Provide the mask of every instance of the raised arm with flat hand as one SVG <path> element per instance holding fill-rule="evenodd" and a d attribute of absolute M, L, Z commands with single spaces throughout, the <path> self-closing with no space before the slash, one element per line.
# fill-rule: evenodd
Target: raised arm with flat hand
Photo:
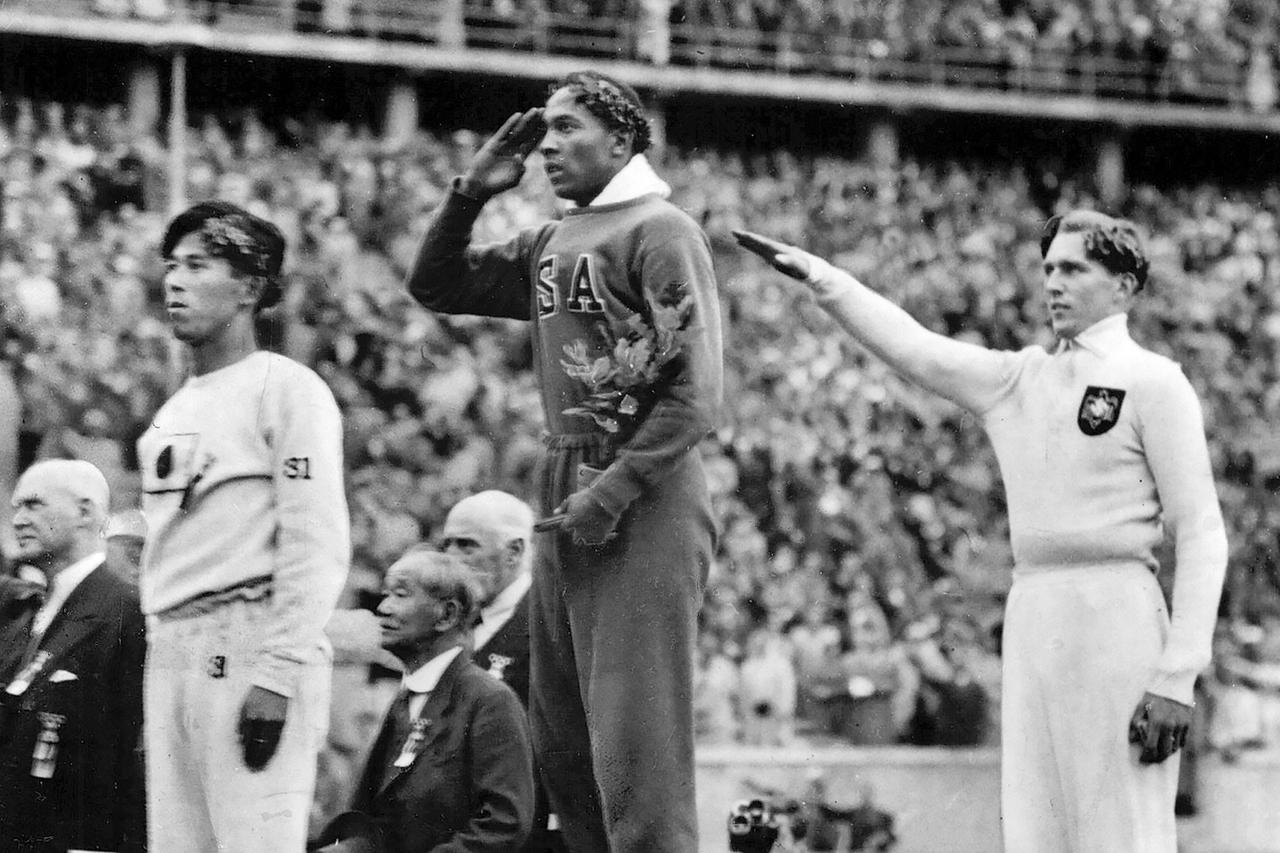
<path fill-rule="evenodd" d="M 524 174 L 526 157 L 536 148 L 545 131 L 541 108 L 511 115 L 498 131 L 477 151 L 465 174 L 455 180 L 445 198 L 433 213 L 406 278 L 406 286 L 411 295 L 427 309 L 454 314 L 467 314 L 529 320 L 528 252 L 534 251 L 532 245 L 550 226 L 524 231 L 504 243 L 478 247 L 471 246 L 471 233 L 475 222 L 488 198 L 517 186 Z"/>
<path fill-rule="evenodd" d="M 732 232 L 741 246 L 756 254 L 789 277 L 806 282 L 821 306 L 855 339 L 906 379 L 978 413 L 989 407 L 1006 383 L 1007 355 L 955 340 L 927 329 L 898 306 L 824 260 L 798 248 L 745 230 Z"/>
<path fill-rule="evenodd" d="M 483 201 L 518 185 L 524 175 L 526 158 L 534 151 L 545 132 L 541 108 L 533 108 L 521 113 L 512 114 L 493 136 L 478 150 L 460 184 L 458 190 L 477 200 Z"/>

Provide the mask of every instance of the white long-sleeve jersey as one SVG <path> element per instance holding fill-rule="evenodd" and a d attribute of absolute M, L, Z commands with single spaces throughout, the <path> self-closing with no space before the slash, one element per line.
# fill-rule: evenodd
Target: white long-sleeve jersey
<path fill-rule="evenodd" d="M 1015 572 L 1131 562 L 1157 568 L 1153 552 L 1167 526 L 1174 536 L 1176 559 L 1171 627 L 1150 690 L 1190 705 L 1195 677 L 1209 662 L 1216 614 L 1226 568 L 1227 542 L 1213 479 L 1200 406 L 1191 385 L 1174 362 L 1141 348 L 1130 338 L 1123 313 L 1104 319 L 1051 353 L 1036 345 L 1017 352 L 1000 352 L 956 341 L 929 331 L 896 306 L 823 260 L 810 256 L 810 285 L 823 308 L 865 346 L 904 376 L 978 414 L 994 446 L 1007 493 Z"/>
<path fill-rule="evenodd" d="M 255 665 L 254 684 L 292 697 L 302 663 L 315 660 L 316 648 L 327 650 L 324 628 L 343 588 L 350 560 L 349 520 L 344 492 L 340 413 L 329 389 L 314 371 L 274 353 L 257 352 L 233 364 L 188 380 L 160 410 L 138 443 L 144 490 L 143 503 L 149 531 L 140 580 L 142 607 L 147 614 L 161 614 L 209 593 L 229 589 L 266 575 L 272 577 L 272 618 Z"/>

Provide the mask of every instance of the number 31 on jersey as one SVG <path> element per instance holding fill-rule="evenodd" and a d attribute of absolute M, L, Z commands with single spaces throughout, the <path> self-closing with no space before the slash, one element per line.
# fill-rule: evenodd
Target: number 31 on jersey
<path fill-rule="evenodd" d="M 310 462 L 309 457 L 289 457 L 284 460 L 283 467 L 283 476 L 288 479 L 311 479 L 310 470 Z"/>

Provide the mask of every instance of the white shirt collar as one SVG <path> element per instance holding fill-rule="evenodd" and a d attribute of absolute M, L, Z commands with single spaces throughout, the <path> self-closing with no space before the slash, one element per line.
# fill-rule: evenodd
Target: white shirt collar
<path fill-rule="evenodd" d="M 474 631 L 474 643 L 476 648 L 481 648 L 509 621 L 531 586 L 531 572 L 522 572 L 482 610 L 481 621 Z"/>
<path fill-rule="evenodd" d="M 1102 354 L 1113 348 L 1115 344 L 1130 340 L 1127 323 L 1127 313 L 1120 312 L 1109 316 L 1095 323 L 1079 333 L 1074 339 L 1064 339 L 1059 342 L 1057 352 L 1064 352 L 1072 344 L 1096 354 Z"/>
<path fill-rule="evenodd" d="M 42 635 L 47 629 L 68 598 L 86 577 L 105 562 L 105 552 L 95 552 L 69 565 L 56 574 L 50 582 L 48 596 L 34 618 L 32 628 L 33 634 Z"/>
<path fill-rule="evenodd" d="M 462 650 L 463 646 L 456 646 L 439 654 L 412 672 L 405 674 L 402 678 L 402 687 L 412 693 L 421 694 L 429 693 L 434 690 L 447 667 Z"/>
<path fill-rule="evenodd" d="M 656 194 L 663 198 L 670 197 L 671 187 L 657 175 L 644 154 L 636 154 L 610 181 L 598 195 L 586 207 L 592 207 L 625 202 L 650 194 Z M 571 207 L 578 206 L 571 203 Z"/>

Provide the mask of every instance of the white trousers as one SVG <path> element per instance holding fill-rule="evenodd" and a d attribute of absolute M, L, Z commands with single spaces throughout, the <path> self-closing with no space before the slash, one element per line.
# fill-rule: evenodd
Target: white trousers
<path fill-rule="evenodd" d="M 1168 629 L 1168 614 L 1157 582 L 1149 570 L 1139 564 L 1017 573 L 1008 599 L 1003 644 L 1002 820 L 1006 853 L 1176 853 L 1175 801 L 1178 765 L 1176 756 L 1158 765 L 1140 765 L 1138 747 L 1128 744 L 1129 720 L 1149 684 Z"/>
<path fill-rule="evenodd" d="M 254 649 L 270 616 L 267 601 L 236 601 L 203 615 L 171 621 L 149 620 L 145 688 L 145 733 L 149 850 L 191 853 L 301 853 L 305 848 L 316 777 L 318 752 L 324 742 L 328 724 L 331 665 L 322 643 L 290 703 L 279 747 L 266 767 L 255 773 L 244 765 L 238 733 L 239 711 L 249 691 Z"/>

